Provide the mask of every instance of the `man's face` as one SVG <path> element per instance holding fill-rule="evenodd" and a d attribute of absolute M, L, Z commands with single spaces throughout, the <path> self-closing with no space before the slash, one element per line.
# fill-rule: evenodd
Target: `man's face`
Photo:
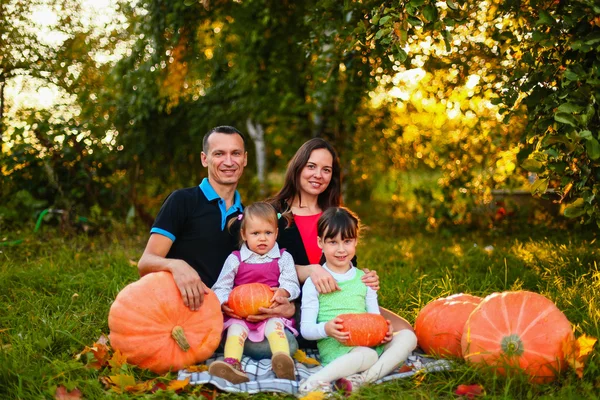
<path fill-rule="evenodd" d="M 211 184 L 224 185 L 237 185 L 240 178 L 247 163 L 247 153 L 244 148 L 244 143 L 241 137 L 237 134 L 212 133 L 208 138 L 208 148 L 207 153 L 201 152 L 202 165 L 208 168 L 208 177 Z"/>

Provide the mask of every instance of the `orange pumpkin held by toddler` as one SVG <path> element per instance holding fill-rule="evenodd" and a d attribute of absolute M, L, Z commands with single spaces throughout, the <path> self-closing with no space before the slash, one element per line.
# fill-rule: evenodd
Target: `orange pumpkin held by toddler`
<path fill-rule="evenodd" d="M 471 314 L 464 328 L 462 340 L 462 350 L 466 361 L 483 366 L 489 366 L 503 375 L 514 369 L 522 370 L 534 382 L 543 383 L 552 381 L 563 370 L 567 368 L 565 348 L 570 348 L 574 338 L 570 322 L 552 301 L 539 294 L 526 291 L 515 291 L 511 292 L 494 293 L 486 297 L 482 302 Z"/>
<path fill-rule="evenodd" d="M 267 284 L 259 283 L 249 283 L 236 286 L 231 292 L 228 299 L 227 304 L 239 317 L 244 318 L 248 317 L 250 315 L 255 315 L 260 314 L 259 308 L 263 307 L 268 308 L 273 297 L 274 293 Z"/>
<path fill-rule="evenodd" d="M 160 374 L 170 371 L 176 371 L 203 361 L 211 357 L 219 344 L 223 328 L 223 318 L 219 301 L 212 291 L 205 295 L 199 311 L 191 311 L 183 302 L 180 292 L 175 283 L 171 274 L 167 272 L 154 272 L 146 275 L 137 281 L 130 284 L 120 291 L 110 309 L 108 320 L 110 332 L 109 339 L 113 348 L 127 357 L 127 362 Z"/>
<path fill-rule="evenodd" d="M 373 347 L 379 345 L 385 337 L 388 331 L 388 323 L 382 315 L 369 313 L 356 313 L 354 314 L 342 314 L 338 316 L 343 322 L 341 323 L 343 327 L 341 331 L 350 333 L 350 337 L 344 344 L 348 346 L 358 346 Z"/>
<path fill-rule="evenodd" d="M 421 309 L 417 317 L 415 323 L 415 333 L 420 347 L 428 354 L 434 354 L 443 357 L 462 357 L 461 342 L 464 326 L 470 314 L 483 299 L 476 296 L 461 293 L 434 300 Z"/>

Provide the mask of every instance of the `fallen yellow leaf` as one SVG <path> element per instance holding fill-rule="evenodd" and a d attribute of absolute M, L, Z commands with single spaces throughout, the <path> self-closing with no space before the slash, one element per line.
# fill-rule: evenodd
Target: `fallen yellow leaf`
<path fill-rule="evenodd" d="M 314 392 L 310 392 L 305 396 L 301 397 L 300 400 L 321 400 L 325 398 L 325 393 L 320 391 L 312 391 Z"/>
<path fill-rule="evenodd" d="M 184 380 L 174 380 L 170 381 L 167 387 L 168 390 L 178 391 L 188 386 L 190 380 L 191 379 L 187 378 Z"/>
<path fill-rule="evenodd" d="M 574 369 L 576 374 L 580 379 L 583 378 L 583 371 L 586 362 L 592 352 L 597 339 L 593 337 L 584 334 L 574 341 L 565 341 L 563 344 L 563 350 L 569 365 Z"/>
<path fill-rule="evenodd" d="M 304 351 L 298 349 L 294 354 L 293 358 L 299 362 L 309 365 L 320 365 L 320 364 L 316 359 L 308 357 Z"/>
<path fill-rule="evenodd" d="M 121 351 L 117 349 L 114 353 L 112 357 L 108 362 L 112 369 L 120 369 L 127 361 L 127 357 L 120 352 Z"/>
<path fill-rule="evenodd" d="M 208 371 L 208 366 L 204 364 L 199 364 L 201 365 L 196 365 L 190 366 L 186 368 L 186 371 L 191 373 L 198 372 L 204 372 Z"/>

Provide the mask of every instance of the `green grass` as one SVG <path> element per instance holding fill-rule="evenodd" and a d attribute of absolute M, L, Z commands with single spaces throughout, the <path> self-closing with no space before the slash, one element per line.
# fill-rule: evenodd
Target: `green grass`
<path fill-rule="evenodd" d="M 111 232 L 95 237 L 63 237 L 60 232 L 45 228 L 40 234 L 28 237 L 22 244 L 0 247 L 0 397 L 25 399 L 54 398 L 55 387 L 79 388 L 87 399 L 123 396 L 105 391 L 98 379 L 99 372 L 74 359 L 74 355 L 108 332 L 107 317 L 110 304 L 120 289 L 137 278 L 137 269 L 129 262 L 139 258 L 147 237 L 133 232 Z M 553 300 L 575 326 L 576 335 L 583 333 L 600 338 L 600 291 L 599 248 L 595 233 L 544 230 L 529 236 L 524 233 L 534 230 L 527 226 L 508 237 L 498 230 L 492 234 L 472 232 L 430 234 L 392 225 L 392 221 L 384 227 L 371 226 L 362 239 L 358 255 L 360 266 L 376 269 L 381 279 L 380 304 L 398 312 L 412 323 L 421 307 L 436 297 L 462 292 L 484 296 L 497 291 L 526 289 L 540 293 Z M 588 362 L 581 381 L 571 370 L 562 375 L 557 382 L 546 385 L 531 385 L 523 377 L 501 378 L 458 362 L 452 371 L 432 373 L 365 388 L 355 397 L 366 399 L 395 398 L 435 399 L 456 397 L 453 393 L 458 385 L 477 383 L 485 386 L 486 398 L 508 399 L 547 398 L 597 399 L 600 389 L 600 362 L 597 349 Z M 161 392 L 142 396 L 149 398 L 176 398 L 177 394 Z M 137 379 L 149 379 L 153 374 L 136 370 Z M 250 396 L 222 394 L 223 398 L 246 398 Z M 262 393 L 252 398 L 283 398 Z M 488 245 L 495 247 L 490 253 L 484 249 Z M 384 233 L 395 232 L 392 237 Z"/>

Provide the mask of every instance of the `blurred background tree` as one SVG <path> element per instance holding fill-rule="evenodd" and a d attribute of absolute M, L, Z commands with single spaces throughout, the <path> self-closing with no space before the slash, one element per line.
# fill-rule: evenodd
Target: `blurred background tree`
<path fill-rule="evenodd" d="M 0 225 L 20 224 L 48 206 L 109 220 L 137 217 L 150 224 L 161 202 L 172 189 L 196 185 L 206 174 L 200 163 L 201 138 L 211 127 L 228 123 L 254 135 L 249 146 L 251 163 L 239 187 L 246 202 L 260 199 L 280 188 L 284 167 L 302 142 L 319 135 L 334 143 L 343 164 L 345 201 L 358 207 L 376 202 L 383 216 L 416 221 L 432 229 L 453 225 L 490 227 L 512 210 L 498 202 L 498 193 L 525 190 L 567 206 L 563 213 L 584 223 L 600 223 L 597 195 L 600 180 L 596 95 L 598 87 L 597 47 L 600 43 L 600 9 L 591 2 L 375 1 L 312 0 L 300 2 L 272 0 L 147 0 L 107 3 L 102 24 L 80 11 L 86 2 L 41 0 L 35 5 L 55 19 L 41 22 L 23 0 L 0 0 L 3 9 L 0 37 L 0 88 L 16 76 L 42 79 L 36 86 L 54 87 L 62 96 L 49 107 L 32 107 L 17 101 L 21 94 L 13 92 L 3 104 L 2 183 Z M 61 32 L 54 40 L 45 44 L 38 39 L 46 32 Z"/>

